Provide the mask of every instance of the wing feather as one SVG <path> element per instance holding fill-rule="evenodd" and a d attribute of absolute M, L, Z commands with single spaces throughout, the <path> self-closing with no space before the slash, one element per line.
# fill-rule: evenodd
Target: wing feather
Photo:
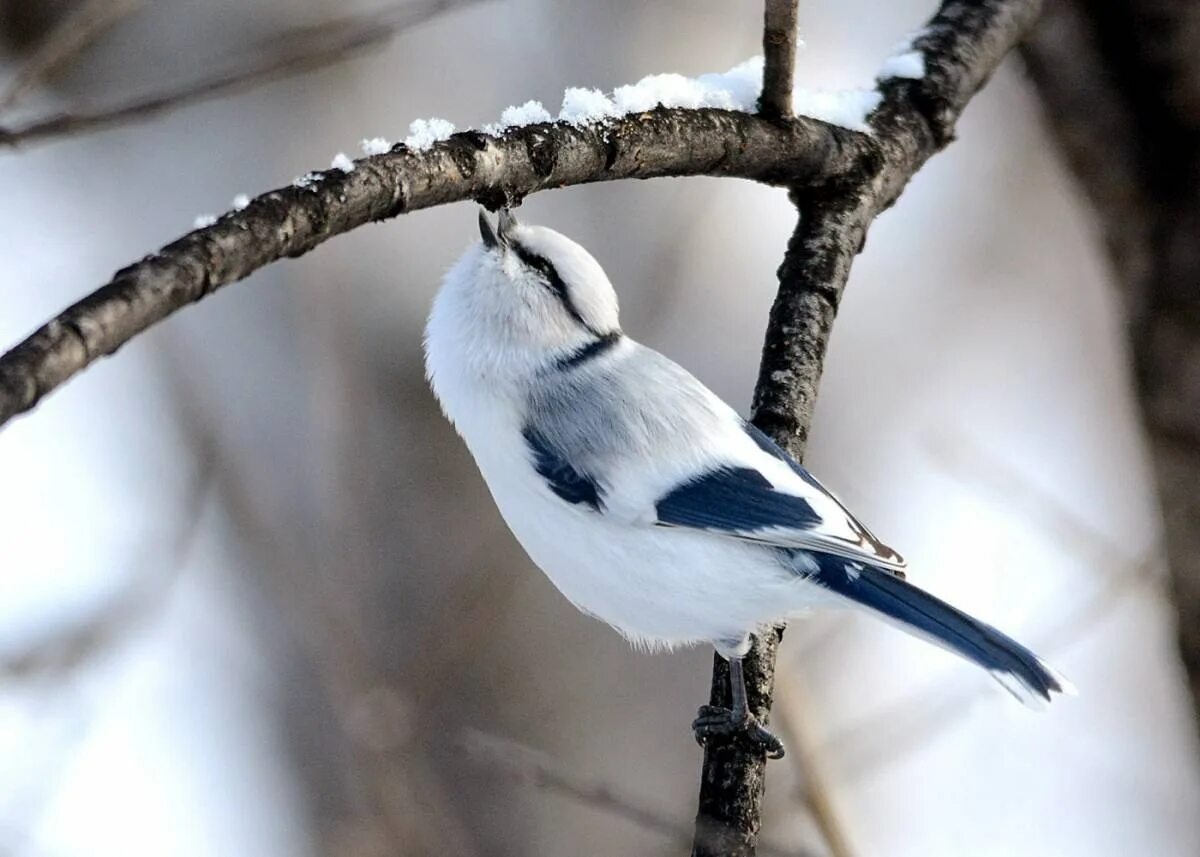
<path fill-rule="evenodd" d="M 552 493 L 563 501 L 634 526 L 647 524 L 690 529 L 790 549 L 812 550 L 899 571 L 905 565 L 901 557 L 873 536 L 817 479 L 762 432 L 745 421 L 688 372 L 661 355 L 625 338 L 590 361 L 539 378 L 539 383 L 530 389 L 523 432 L 530 464 Z"/>
<path fill-rule="evenodd" d="M 774 483 L 749 461 L 719 466 L 671 490 L 656 503 L 658 525 L 687 527 L 787 548 L 805 549 L 874 564 L 897 572 L 906 566 L 901 556 L 873 535 L 809 472 L 753 425 L 743 422 L 743 429 L 762 452 L 785 464 L 796 479 L 792 484 Z M 766 470 L 766 461 L 759 464 Z"/>

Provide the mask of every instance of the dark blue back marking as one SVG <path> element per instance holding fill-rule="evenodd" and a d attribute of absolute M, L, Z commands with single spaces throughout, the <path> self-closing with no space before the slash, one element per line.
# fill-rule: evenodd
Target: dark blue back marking
<path fill-rule="evenodd" d="M 761 430 L 748 421 L 743 421 L 743 429 L 763 451 L 784 462 L 802 479 L 812 487 L 825 494 L 829 493 L 809 472 Z"/>
<path fill-rule="evenodd" d="M 533 455 L 535 469 L 547 482 L 552 491 L 559 497 L 571 504 L 586 504 L 598 512 L 603 509 L 602 491 L 598 483 L 593 479 L 577 470 L 557 453 L 540 433 L 530 426 L 523 428 L 523 436 Z"/>
<path fill-rule="evenodd" d="M 589 343 L 566 357 L 558 361 L 557 366 L 560 370 L 567 370 L 575 368 L 602 355 L 615 346 L 620 340 L 623 335 L 619 332 L 610 332 Z"/>
<path fill-rule="evenodd" d="M 709 472 L 677 487 L 659 500 L 656 505 L 660 523 L 711 530 L 750 534 L 755 531 L 773 528 L 810 528 L 821 523 L 821 519 L 804 499 L 776 491 L 762 474 L 751 468 L 724 467 Z"/>
<path fill-rule="evenodd" d="M 1049 701 L 1051 692 L 1063 690 L 1058 679 L 1043 666 L 1032 652 L 1006 635 L 882 569 L 825 554 L 807 553 L 818 563 L 819 571 L 804 575 L 817 584 L 940 642 L 953 651 L 988 670 L 1010 674 L 1035 693 Z"/>

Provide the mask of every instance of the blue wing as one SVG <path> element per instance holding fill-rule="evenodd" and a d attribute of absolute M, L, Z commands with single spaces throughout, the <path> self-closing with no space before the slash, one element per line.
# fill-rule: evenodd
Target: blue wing
<path fill-rule="evenodd" d="M 657 520 L 661 524 L 719 532 L 753 540 L 784 529 L 791 530 L 813 529 L 823 522 L 808 501 L 801 497 L 778 491 L 759 471 L 752 468 L 727 466 L 711 470 L 673 489 L 656 502 Z"/>
<path fill-rule="evenodd" d="M 895 572 L 904 567 L 904 560 L 870 533 L 820 482 L 768 437 L 748 422 L 741 426 L 761 452 L 787 465 L 790 475 L 781 480 L 777 466 L 768 468 L 766 459 L 759 459 L 757 468 L 752 460 L 717 466 L 671 489 L 655 503 L 658 525 L 686 527 L 787 548 L 803 549 L 873 564 Z M 769 480 L 760 467 L 776 474 Z"/>

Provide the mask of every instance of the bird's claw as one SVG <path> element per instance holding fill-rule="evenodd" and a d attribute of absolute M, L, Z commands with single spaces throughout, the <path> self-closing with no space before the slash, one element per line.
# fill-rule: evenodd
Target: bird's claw
<path fill-rule="evenodd" d="M 739 716 L 729 709 L 711 705 L 705 705 L 700 708 L 692 726 L 697 743 L 704 747 L 709 737 L 735 735 L 744 738 L 753 748 L 764 750 L 768 759 L 781 759 L 786 753 L 781 741 L 752 715 L 747 712 Z"/>

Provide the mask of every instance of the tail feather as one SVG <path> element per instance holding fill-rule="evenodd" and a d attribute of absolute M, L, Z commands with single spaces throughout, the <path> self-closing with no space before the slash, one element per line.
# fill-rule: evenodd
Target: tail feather
<path fill-rule="evenodd" d="M 971 661 L 985 669 L 1009 692 L 1028 707 L 1043 707 L 1055 693 L 1074 693 L 1070 683 L 1028 649 L 994 628 L 973 618 L 883 569 L 833 556 L 812 554 L 818 569 L 806 575 L 810 581 L 846 599 L 868 608 L 899 625 L 908 632 L 926 639 Z"/>

